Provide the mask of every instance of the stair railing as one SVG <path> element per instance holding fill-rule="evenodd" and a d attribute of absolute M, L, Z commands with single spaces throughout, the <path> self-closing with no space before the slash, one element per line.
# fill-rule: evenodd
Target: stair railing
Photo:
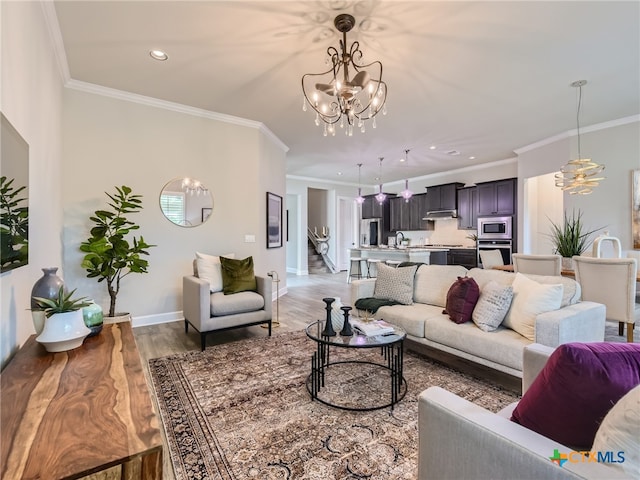
<path fill-rule="evenodd" d="M 338 273 L 339 271 L 327 254 L 328 252 L 329 246 L 328 242 L 330 237 L 327 235 L 320 235 L 316 232 L 308 228 L 308 238 L 314 246 L 315 249 L 318 254 L 321 255 L 323 261 L 332 273 Z"/>

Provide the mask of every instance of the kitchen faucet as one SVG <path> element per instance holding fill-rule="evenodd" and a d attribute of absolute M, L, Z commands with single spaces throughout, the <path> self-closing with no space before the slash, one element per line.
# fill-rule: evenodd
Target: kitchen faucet
<path fill-rule="evenodd" d="M 403 232 L 399 231 L 396 233 L 396 246 L 402 245 L 401 244 L 401 243 L 398 239 L 399 234 L 402 238 L 402 241 L 406 240 L 405 239 Z"/>

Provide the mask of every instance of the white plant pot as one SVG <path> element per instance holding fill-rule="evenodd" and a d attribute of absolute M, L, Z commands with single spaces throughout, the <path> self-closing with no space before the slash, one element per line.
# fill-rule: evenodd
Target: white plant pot
<path fill-rule="evenodd" d="M 58 313 L 46 319 L 43 331 L 35 340 L 42 344 L 48 352 L 61 352 L 73 349 L 81 346 L 84 340 L 90 332 L 90 329 L 85 325 L 82 310 L 78 310 L 72 312 Z"/>

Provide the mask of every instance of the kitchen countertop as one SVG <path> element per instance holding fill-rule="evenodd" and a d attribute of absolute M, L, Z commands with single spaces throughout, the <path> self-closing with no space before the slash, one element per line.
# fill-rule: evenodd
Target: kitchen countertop
<path fill-rule="evenodd" d="M 476 250 L 475 246 L 448 247 L 438 246 L 432 246 L 426 245 L 424 246 L 420 246 L 404 248 L 388 247 L 367 247 L 351 248 L 354 250 L 370 251 L 381 252 L 404 252 L 408 251 L 415 252 L 440 251 L 448 251 L 453 249 L 458 250 L 458 249 L 467 250 Z"/>

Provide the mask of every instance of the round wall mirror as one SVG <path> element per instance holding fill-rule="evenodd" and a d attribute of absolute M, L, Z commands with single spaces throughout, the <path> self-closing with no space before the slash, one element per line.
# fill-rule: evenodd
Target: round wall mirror
<path fill-rule="evenodd" d="M 174 224 L 184 227 L 193 227 L 198 226 L 207 221 L 213 210 L 213 199 L 209 190 L 200 181 L 187 177 L 173 179 L 164 186 L 161 192 L 159 201 L 161 209 L 165 217 Z"/>

